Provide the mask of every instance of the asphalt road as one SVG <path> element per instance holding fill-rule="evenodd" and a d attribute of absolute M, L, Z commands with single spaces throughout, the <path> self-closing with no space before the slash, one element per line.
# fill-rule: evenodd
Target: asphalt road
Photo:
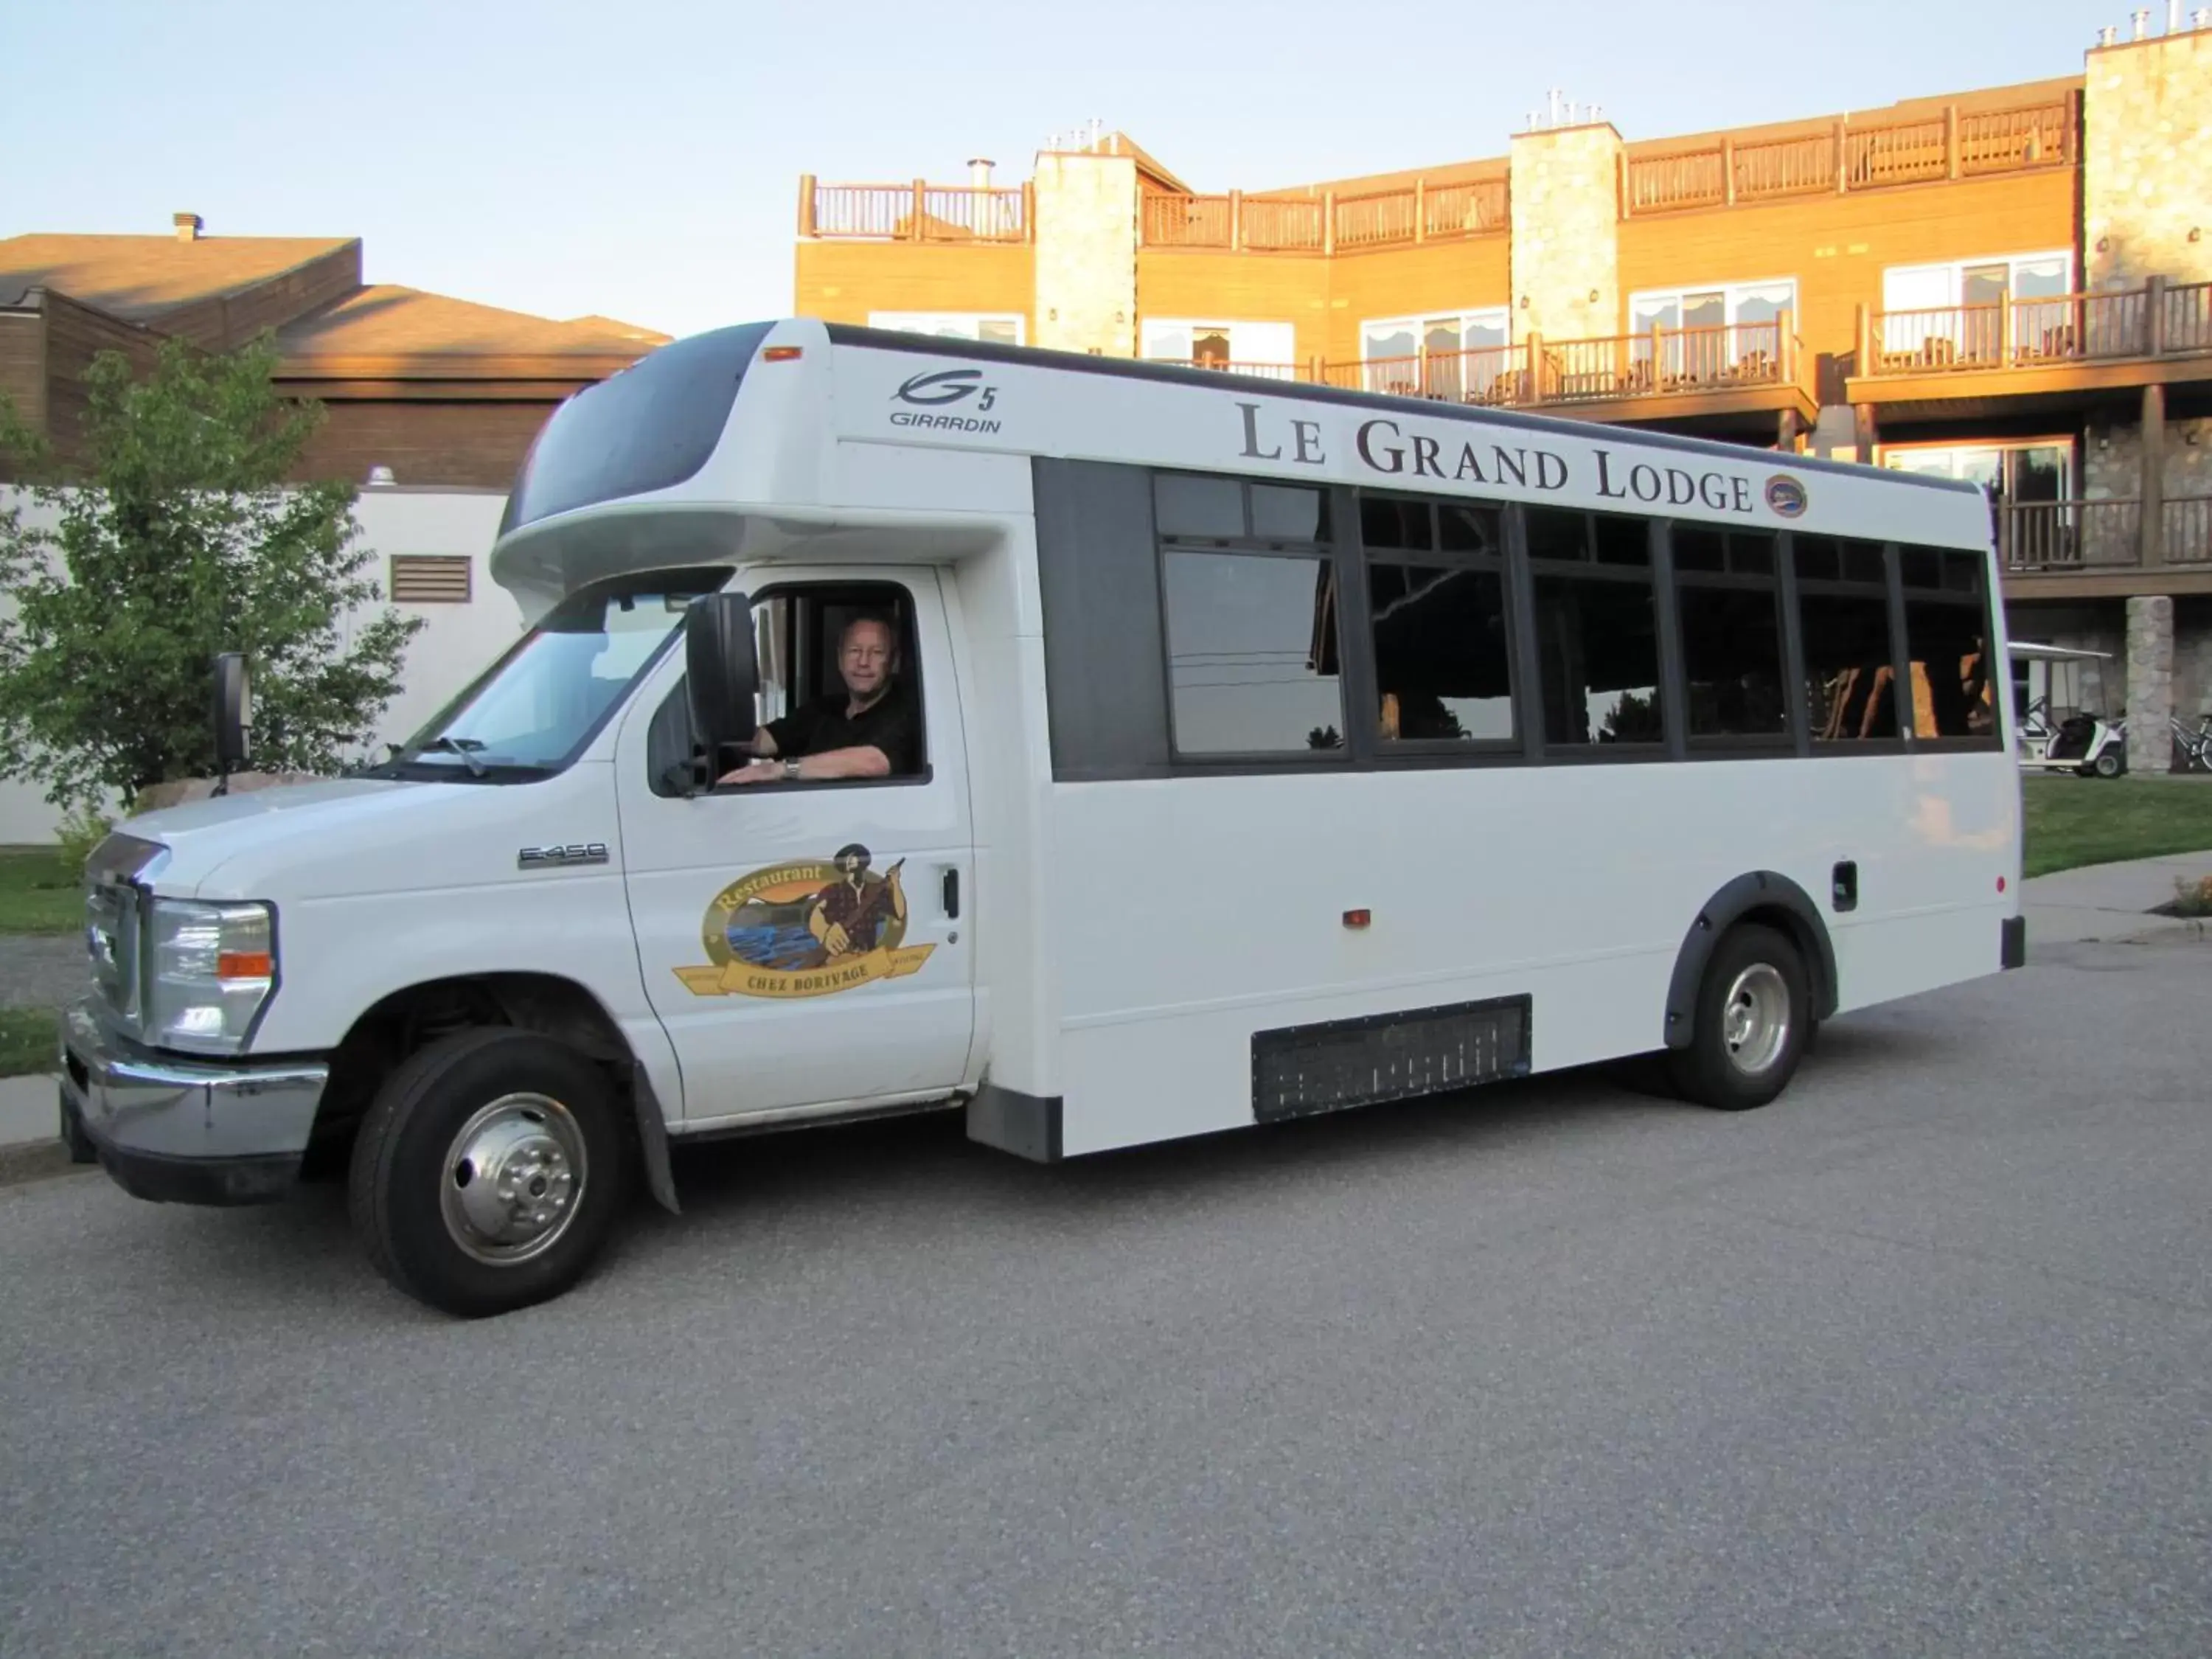
<path fill-rule="evenodd" d="M 598 1277 L 562 1303 L 489 1324 L 450 1323 L 384 1289 L 352 1252 L 335 1188 L 271 1211 L 217 1213 L 141 1205 L 92 1174 L 0 1192 L 0 1653 L 73 1654 L 1600 1654 L 2198 1655 L 2212 1652 L 2212 945 L 2081 946 L 2027 970 L 1838 1024 L 1783 1102 L 1741 1118 L 1695 1112 L 1583 1075 L 1046 1170 L 968 1146 L 952 1120 L 756 1142 L 686 1158 L 682 1221 L 642 1211 Z"/>

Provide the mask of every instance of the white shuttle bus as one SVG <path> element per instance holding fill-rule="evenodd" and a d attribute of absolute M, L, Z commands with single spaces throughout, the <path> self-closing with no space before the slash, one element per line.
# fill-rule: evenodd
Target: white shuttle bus
<path fill-rule="evenodd" d="M 87 888 L 93 992 L 67 1018 L 62 1118 L 73 1147 L 142 1198 L 211 1204 L 272 1199 L 317 1165 L 343 1170 L 367 1254 L 403 1290 L 455 1314 L 490 1314 L 560 1294 L 588 1269 L 637 1179 L 672 1210 L 676 1142 L 944 1106 L 985 1145 L 1046 1162 L 1656 1052 L 1684 1095 L 1718 1109 L 1758 1107 L 1785 1086 L 1818 1021 L 2020 963 L 2021 798 L 1988 509 L 1972 487 L 1648 433 L 1096 358 L 893 335 L 799 319 L 736 327 L 670 344 L 555 413 L 518 477 L 491 563 L 535 625 L 389 763 L 339 780 L 216 799 L 130 822 L 94 855 Z"/>

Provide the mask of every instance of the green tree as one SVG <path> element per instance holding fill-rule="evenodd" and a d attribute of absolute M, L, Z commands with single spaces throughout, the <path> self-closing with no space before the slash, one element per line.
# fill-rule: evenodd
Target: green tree
<path fill-rule="evenodd" d="M 282 396 L 272 381 L 277 355 L 267 338 L 232 354 L 210 355 L 171 341 L 143 380 L 118 354 L 103 353 L 88 370 L 81 463 L 61 473 L 43 443 L 0 404 L 0 443 L 33 483 L 33 512 L 0 512 L 0 580 L 15 608 L 0 624 L 0 776 L 43 782 L 53 805 L 87 809 L 155 784 L 213 773 L 211 658 L 222 651 L 243 651 L 252 677 L 254 766 L 269 770 L 331 771 L 367 741 L 398 685 L 407 641 L 422 623 L 385 607 L 352 512 L 356 491 L 348 482 L 290 483 L 322 410 Z"/>

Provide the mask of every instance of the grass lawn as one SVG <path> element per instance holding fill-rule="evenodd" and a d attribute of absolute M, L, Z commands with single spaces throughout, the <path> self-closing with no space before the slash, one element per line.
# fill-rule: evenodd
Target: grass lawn
<path fill-rule="evenodd" d="M 2114 781 L 2066 776 L 2024 776 L 2025 874 L 2029 878 L 2081 866 L 2212 848 L 2212 785 L 2190 781 L 2124 777 Z"/>
<path fill-rule="evenodd" d="M 0 933 L 65 935 L 76 932 L 83 924 L 82 878 L 50 848 L 0 847 Z"/>
<path fill-rule="evenodd" d="M 46 1010 L 0 1007 L 0 1078 L 48 1073 L 57 1068 L 58 1024 L 57 1014 Z"/>

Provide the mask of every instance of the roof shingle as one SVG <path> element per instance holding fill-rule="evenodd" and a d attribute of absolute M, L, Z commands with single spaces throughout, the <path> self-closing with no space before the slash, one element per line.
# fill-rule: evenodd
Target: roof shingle
<path fill-rule="evenodd" d="M 51 288 L 125 320 L 153 324 L 169 310 L 240 292 L 357 243 L 357 239 L 221 237 L 183 240 L 175 237 L 33 234 L 0 240 L 0 304 L 16 302 L 30 288 Z"/>

